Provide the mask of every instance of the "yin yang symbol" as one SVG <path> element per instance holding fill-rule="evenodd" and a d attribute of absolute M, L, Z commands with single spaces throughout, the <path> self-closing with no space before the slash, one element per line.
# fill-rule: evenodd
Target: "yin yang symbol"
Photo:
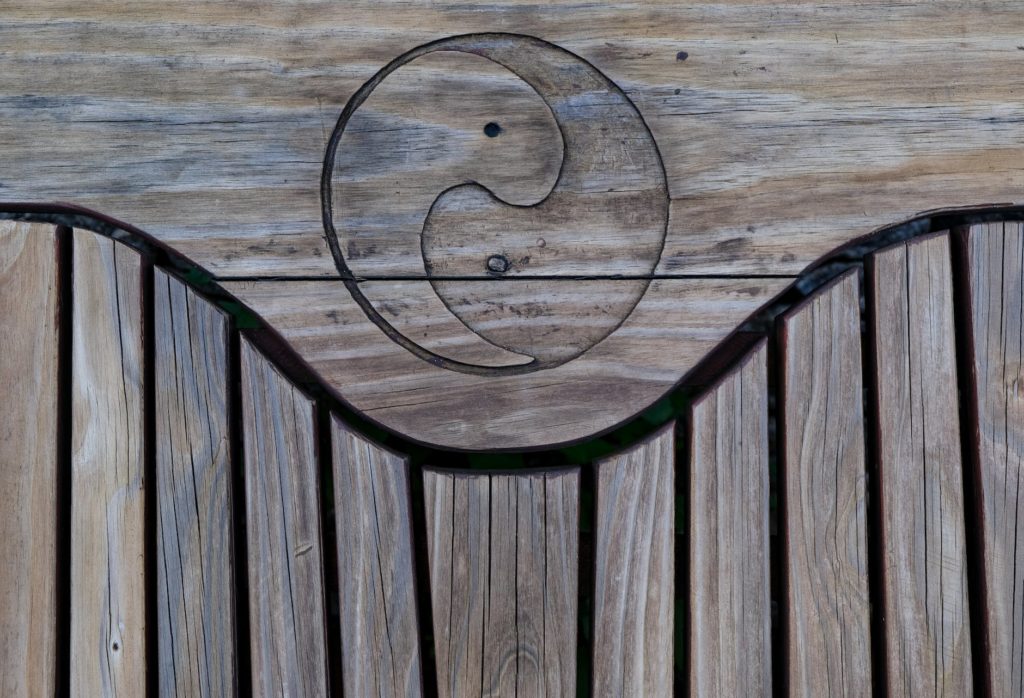
<path fill-rule="evenodd" d="M 322 210 L 326 237 L 342 281 L 360 308 L 391 340 L 430 363 L 456 372 L 493 376 L 524 374 L 566 364 L 602 342 L 626 321 L 646 292 L 663 250 L 669 215 L 669 197 L 664 165 L 650 129 L 624 91 L 583 58 L 546 41 L 523 35 L 489 33 L 454 36 L 417 47 L 388 63 L 350 97 L 327 144 L 321 186 Z"/>

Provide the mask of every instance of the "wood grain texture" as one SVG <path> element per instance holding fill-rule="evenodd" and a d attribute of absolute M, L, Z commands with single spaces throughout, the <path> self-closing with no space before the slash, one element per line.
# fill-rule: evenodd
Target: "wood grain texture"
<path fill-rule="evenodd" d="M 577 617 L 579 470 L 500 475 L 452 473 L 426 469 L 424 475 L 430 575 L 439 696 L 494 695 L 574 695 L 576 690 L 576 629 Z"/>
<path fill-rule="evenodd" d="M 677 382 L 681 366 L 693 366 L 733 330 L 738 318 L 745 318 L 785 288 L 789 279 L 693 279 L 654 281 L 636 309 L 617 332 L 574 361 L 558 367 L 524 376 L 503 377 L 458 374 L 429 364 L 389 340 L 381 344 L 379 331 L 355 304 L 341 282 L 295 281 L 236 282 L 224 284 L 228 290 L 261 313 L 331 386 L 344 385 L 343 396 L 366 415 L 406 435 L 431 443 L 473 449 L 516 448 L 563 442 L 615 426 L 659 398 Z M 466 333 L 455 321 L 436 322 L 423 298 L 425 281 L 377 281 L 375 293 L 416 320 L 402 327 L 417 337 L 430 336 L 438 339 L 432 347 L 443 353 L 451 346 L 471 347 L 460 338 Z M 566 323 L 585 323 L 588 305 L 601 300 L 570 288 L 564 293 L 575 294 L 578 310 Z M 517 324 L 526 335 L 532 331 L 530 318 L 524 316 Z M 552 319 L 535 317 L 537 331 L 542 331 Z M 573 288 L 575 281 L 558 281 Z"/>
<path fill-rule="evenodd" d="M 367 441 L 335 418 L 332 429 L 334 476 L 334 504 L 338 551 L 340 622 L 344 689 L 346 695 L 419 696 L 423 692 L 412 554 L 413 543 L 408 460 Z"/>
<path fill-rule="evenodd" d="M 0 221 L 0 315 L 3 319 L 6 346 L 0 366 L 0 391 L 8 405 L 0 414 L 0 561 L 0 691 L 3 696 L 53 695 L 55 685 L 56 609 L 55 595 L 58 390 L 58 267 L 56 237 L 52 226 Z"/>
<path fill-rule="evenodd" d="M 766 348 L 762 342 L 746 357 L 745 361 L 693 405 L 689 484 L 689 601 L 690 605 L 689 684 L 691 696 L 772 694 L 769 586 L 769 465 L 768 458 Z"/>
<path fill-rule="evenodd" d="M 897 245 L 870 257 L 869 282 L 877 370 L 875 381 L 881 499 L 888 690 L 894 695 L 969 695 L 973 692 L 967 589 L 960 441 L 950 253 L 948 236 L 944 234 Z"/>
<path fill-rule="evenodd" d="M 209 0 L 175 4 L 140 2 L 130 10 L 111 0 L 44 0 L 7 7 L 0 40 L 5 83 L 0 107 L 0 140 L 5 146 L 4 200 L 72 200 L 140 225 L 220 274 L 334 274 L 322 234 L 318 185 L 326 140 L 349 97 L 389 61 L 419 45 L 451 35 L 498 30 L 540 37 L 583 57 L 622 88 L 641 112 L 660 149 L 673 201 L 668 241 L 659 272 L 796 272 L 823 251 L 882 225 L 937 207 L 1022 200 L 1022 108 L 1005 76 L 1019 71 L 1024 20 L 1015 0 L 966 5 L 958 0 L 923 3 L 761 3 L 739 0 L 684 5 L 670 0 L 586 5 L 564 1 L 526 9 L 519 2 L 431 4 L 361 2 L 283 4 L 266 0 L 241 9 Z M 493 78 L 455 66 L 452 85 L 469 84 L 456 99 L 423 102 L 427 91 L 412 93 L 400 108 L 380 109 L 365 138 L 386 138 L 386 130 L 416 125 L 424 133 L 467 134 L 459 144 L 472 151 L 487 119 L 509 124 L 497 142 L 542 122 L 524 105 L 518 81 Z M 541 184 L 552 150 L 509 159 L 506 169 Z M 430 177 L 458 175 L 463 153 L 451 148 Z M 486 97 L 500 95 L 496 116 Z"/>
<path fill-rule="evenodd" d="M 1024 468 L 1024 401 L 1020 388 L 1024 360 L 1024 225 L 1010 222 L 974 226 L 967 237 L 974 354 L 973 368 L 977 393 L 963 398 L 976 401 L 978 418 L 980 515 L 984 542 L 982 547 L 985 571 L 985 608 L 976 611 L 983 614 L 993 696 L 1016 696 L 1024 692 L 1024 614 L 1024 562 L 1018 542 L 1024 532 L 1020 484 Z"/>
<path fill-rule="evenodd" d="M 228 426 L 228 325 L 226 316 L 176 279 L 157 269 L 154 273 L 154 385 L 157 530 L 156 534 L 158 682 L 161 695 L 231 695 L 236 689 L 231 491 L 232 468 Z"/>
<path fill-rule="evenodd" d="M 871 695 L 870 601 L 868 595 L 867 504 L 861 355 L 860 302 L 856 272 L 849 272 L 784 318 L 780 328 L 782 406 L 781 446 L 786 590 L 786 679 L 790 695 Z"/>
<path fill-rule="evenodd" d="M 145 514 L 143 452 L 143 318 L 141 264 L 138 254 L 126 247 L 88 231 L 74 231 L 72 373 L 71 644 L 71 692 L 75 695 L 143 695 L 147 670 L 144 568 L 144 526 Z"/>
<path fill-rule="evenodd" d="M 241 342 L 241 384 L 245 466 L 251 660 L 253 692 L 259 695 L 325 696 L 327 692 L 327 661 L 319 502 L 319 482 L 314 431 L 314 404 L 286 380 L 247 340 Z"/>
<path fill-rule="evenodd" d="M 675 492 L 674 487 L 674 424 L 670 424 L 645 442 L 624 453 L 597 464 L 596 547 L 594 612 L 593 685 L 595 695 L 668 695 L 672 693 Z"/>

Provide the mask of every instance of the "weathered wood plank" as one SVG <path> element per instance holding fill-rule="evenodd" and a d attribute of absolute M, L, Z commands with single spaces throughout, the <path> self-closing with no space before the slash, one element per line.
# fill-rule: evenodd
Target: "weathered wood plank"
<path fill-rule="evenodd" d="M 380 330 L 361 312 L 341 282 L 275 281 L 226 283 L 225 288 L 258 310 L 329 383 L 341 387 L 349 403 L 401 433 L 431 443 L 477 449 L 526 447 L 563 442 L 615 426 L 656 400 L 679 381 L 679 368 L 696 364 L 735 328 L 737 318 L 746 317 L 787 287 L 789 279 L 691 279 L 654 281 L 635 310 L 616 332 L 568 364 L 522 376 L 476 376 L 453 372 L 425 362 L 390 340 L 381 342 Z M 396 322 L 398 327 L 446 356 L 454 349 L 474 359 L 484 356 L 472 344 L 483 341 L 450 316 L 443 321 L 432 314 L 431 307 L 440 300 L 423 300 L 431 292 L 424 281 L 376 282 L 370 295 L 382 299 L 383 307 L 401 308 L 408 322 Z M 601 299 L 573 288 L 577 282 L 562 280 L 554 291 L 574 295 L 578 302 L 568 322 L 585 324 L 589 305 Z M 523 317 L 514 323 L 524 337 L 561 319 Z"/>
<path fill-rule="evenodd" d="M 154 384 L 157 529 L 157 572 L 158 674 L 160 695 L 231 695 L 236 689 L 231 494 L 232 469 L 228 425 L 228 325 L 226 316 L 176 279 L 157 269 L 154 273 Z"/>
<path fill-rule="evenodd" d="M 595 695 L 670 695 L 672 690 L 674 558 L 674 468 L 674 423 L 629 451 L 597 464 L 597 499 L 596 508 L 593 685 Z"/>
<path fill-rule="evenodd" d="M 900 244 L 870 257 L 869 282 L 877 370 L 875 384 L 882 523 L 888 688 L 893 695 L 970 695 L 973 691 L 967 590 L 961 462 L 950 254 L 948 236 L 943 234 Z"/>
<path fill-rule="evenodd" d="M 419 44 L 458 34 L 499 30 L 544 38 L 584 58 L 621 87 L 637 106 L 659 146 L 674 203 L 661 271 L 701 273 L 796 272 L 826 249 L 914 213 L 937 207 L 1021 199 L 1024 183 L 1020 172 L 1021 106 L 1004 78 L 1018 70 L 1024 22 L 1016 0 L 970 4 L 949 0 L 921 3 L 758 3 L 724 0 L 696 4 L 643 0 L 607 4 L 549 3 L 526 12 L 517 2 L 383 5 L 376 0 L 298 5 L 259 1 L 247 11 L 212 1 L 138 4 L 129 11 L 113 0 L 74 3 L 40 0 L 7 8 L 0 38 L 5 89 L 0 106 L 0 141 L 5 144 L 4 199 L 71 200 L 105 211 L 154 233 L 221 275 L 334 274 L 322 237 L 319 184 L 326 140 L 346 101 L 385 64 Z M 452 59 L 444 69 L 423 70 L 422 89 L 405 91 L 401 109 L 379 109 L 364 137 L 410 144 L 396 166 L 379 174 L 385 179 L 415 159 L 418 145 L 436 146 L 435 134 L 456 136 L 427 176 L 441 181 L 481 147 L 503 148 L 524 130 L 544 147 L 543 133 L 519 98 L 523 83 L 508 76 L 501 79 Z M 498 159 L 508 176 L 537 182 L 554 148 Z M 497 138 L 486 139 L 482 127 L 490 120 L 507 126 Z"/>
<path fill-rule="evenodd" d="M 417 696 L 422 693 L 422 682 L 413 566 L 409 466 L 405 458 L 376 446 L 358 435 L 335 418 L 332 429 L 335 511 L 338 550 L 340 619 L 344 690 L 346 695 Z"/>
<path fill-rule="evenodd" d="M 867 502 L 863 420 L 860 309 L 857 272 L 849 272 L 783 319 L 778 335 L 782 349 L 780 453 L 784 515 L 784 572 L 786 576 L 786 679 L 790 695 L 870 695 L 872 689 L 866 524 Z"/>
<path fill-rule="evenodd" d="M 244 443 L 252 678 L 253 691 L 262 695 L 324 696 L 327 692 L 327 661 L 319 503 L 319 482 L 314 431 L 314 404 L 286 380 L 247 340 L 241 342 L 241 384 Z"/>
<path fill-rule="evenodd" d="M 58 435 L 58 305 L 59 279 L 56 239 L 53 226 L 0 221 L 0 316 L 3 320 L 5 348 L 0 366 L 0 391 L 8 405 L 0 414 L 0 561 L 0 692 L 4 696 L 53 695 L 55 683 L 55 654 L 56 486 Z"/>
<path fill-rule="evenodd" d="M 144 527 L 145 513 L 143 451 L 143 318 L 141 264 L 138 254 L 126 247 L 88 231 L 74 231 L 73 288 L 71 582 L 71 692 L 77 695 L 143 695 L 148 661 L 145 650 Z"/>
<path fill-rule="evenodd" d="M 769 587 L 769 468 L 768 459 L 766 349 L 763 342 L 749 354 L 744 363 L 693 405 L 692 414 L 689 508 L 690 693 L 699 696 L 772 694 Z"/>
<path fill-rule="evenodd" d="M 1024 552 L 1018 544 L 1024 533 L 1020 484 L 1024 468 L 1024 400 L 1020 388 L 1024 356 L 1024 224 L 1007 222 L 975 226 L 969 232 L 968 255 L 974 354 L 973 370 L 976 393 L 963 399 L 976 401 L 978 420 L 979 470 L 977 474 L 985 574 L 985 608 L 976 610 L 983 615 L 993 696 L 1020 696 L 1024 690 L 1024 612 Z"/>
<path fill-rule="evenodd" d="M 579 470 L 513 475 L 462 474 L 426 469 L 424 475 L 432 602 L 439 691 L 442 696 L 487 695 L 575 695 L 577 622 Z"/>

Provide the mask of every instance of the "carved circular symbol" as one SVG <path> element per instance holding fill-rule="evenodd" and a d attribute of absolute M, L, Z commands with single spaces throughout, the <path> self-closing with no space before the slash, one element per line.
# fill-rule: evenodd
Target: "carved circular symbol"
<path fill-rule="evenodd" d="M 515 375 L 554 367 L 576 358 L 610 335 L 626 320 L 645 293 L 664 245 L 670 207 L 665 172 L 654 138 L 636 107 L 619 87 L 581 57 L 534 37 L 498 33 L 456 36 L 420 46 L 392 61 L 356 92 L 345 107 L 327 145 L 321 188 L 325 232 L 340 275 L 358 305 L 391 339 L 426 361 L 452 370 L 481 375 Z M 472 339 L 504 355 L 494 360 L 467 359 L 455 348 L 428 347 L 430 336 L 410 336 L 411 318 L 402 315 L 402 305 L 374 295 L 373 281 L 427 283 L 446 311 L 476 336 Z"/>

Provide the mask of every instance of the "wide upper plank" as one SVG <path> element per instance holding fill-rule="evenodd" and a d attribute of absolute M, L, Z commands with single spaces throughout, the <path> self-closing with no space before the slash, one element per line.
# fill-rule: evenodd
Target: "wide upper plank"
<path fill-rule="evenodd" d="M 871 256 L 868 269 L 873 341 L 877 371 L 874 377 L 881 499 L 888 689 L 893 695 L 970 695 L 973 691 L 964 524 L 962 474 L 950 252 L 948 235 L 943 234 L 902 243 Z"/>
<path fill-rule="evenodd" d="M 231 493 L 232 468 L 228 424 L 228 323 L 225 315 L 176 279 L 157 269 L 154 273 L 154 384 L 157 529 L 157 609 L 160 694 L 165 695 L 230 695 L 236 688 Z"/>
<path fill-rule="evenodd" d="M 849 272 L 785 318 L 779 332 L 783 356 L 780 448 L 784 520 L 786 641 L 786 678 L 791 695 L 842 695 L 871 695 L 870 603 L 868 594 L 867 505 L 863 418 L 860 315 L 857 273 Z"/>
<path fill-rule="evenodd" d="M 314 404 L 282 376 L 246 339 L 241 344 L 241 385 L 244 444 L 252 678 L 253 691 L 262 695 L 326 696 L 327 692 L 327 666 L 319 498 L 319 474 L 315 445 Z"/>
<path fill-rule="evenodd" d="M 735 0 L 690 4 L 667 0 L 585 4 L 553 1 L 526 12 L 516 2 L 388 5 L 373 1 L 295 4 L 258 2 L 248 10 L 210 0 L 173 3 L 68 2 L 41 0 L 7 7 L 0 38 L 5 89 L 0 105 L 0 142 L 5 144 L 4 197 L 9 200 L 70 200 L 102 210 L 154 233 L 221 275 L 331 274 L 335 269 L 323 241 L 319 185 L 326 139 L 350 96 L 385 64 L 417 45 L 457 34 L 498 30 L 545 38 L 587 60 L 626 91 L 650 127 L 665 166 L 674 208 L 661 270 L 711 273 L 796 272 L 825 249 L 920 211 L 946 206 L 1021 200 L 1021 107 L 1005 77 L 1019 72 L 1024 19 L 1015 0 L 971 4 L 950 0 L 921 3 L 757 3 Z M 481 75 L 455 64 L 447 93 L 408 90 L 400 109 L 379 109 L 366 137 L 384 139 L 402 129 L 463 135 L 441 162 L 458 175 L 456 150 L 493 146 L 523 130 L 514 76 L 497 112 L 488 111 Z M 540 187 L 553 149 L 537 136 L 542 153 L 523 152 L 507 170 L 529 174 Z M 510 126 L 491 140 L 482 131 L 489 120 Z M 465 113 L 478 117 L 473 129 L 460 128 Z M 410 147 L 400 165 L 416 157 Z"/>
<path fill-rule="evenodd" d="M 423 693 L 413 566 L 409 466 L 406 459 L 372 444 L 335 418 L 332 425 L 334 477 L 334 515 L 337 532 L 340 618 L 343 678 L 346 695 L 417 696 Z"/>
<path fill-rule="evenodd" d="M 1018 543 L 1024 536 L 1024 505 L 1020 498 L 1024 461 L 1024 397 L 1020 388 L 1024 353 L 1024 224 L 1015 221 L 974 226 L 968 236 L 968 256 L 974 355 L 973 368 L 976 393 L 963 399 L 975 401 L 978 419 L 977 428 L 979 467 L 976 477 L 981 506 L 981 529 L 984 535 L 985 607 L 977 612 L 983 613 L 993 696 L 1020 696 L 1024 690 L 1024 612 L 1024 550 Z"/>
<path fill-rule="evenodd" d="M 693 407 L 689 483 L 689 509 L 690 693 L 697 696 L 772 694 L 769 586 L 769 510 L 768 409 L 766 349 L 763 343 Z"/>
<path fill-rule="evenodd" d="M 53 695 L 55 680 L 56 606 L 55 601 L 58 396 L 62 394 L 58 382 L 58 307 L 59 275 L 56 237 L 53 226 L 0 221 L 0 311 L 5 333 L 5 348 L 0 366 L 0 391 L 8 405 L 0 414 L 0 561 L 0 694 L 7 696 Z"/>
<path fill-rule="evenodd" d="M 674 558 L 675 509 L 674 472 L 675 428 L 670 424 L 644 442 L 626 452 L 597 464 L 597 499 L 596 508 L 593 684 L 595 695 L 668 695 L 672 693 Z"/>
<path fill-rule="evenodd" d="M 489 695 L 574 695 L 576 688 L 576 656 L 579 482 L 579 470 L 513 475 L 449 473 L 428 469 L 424 474 L 430 576 L 439 695 L 444 696 Z"/>
<path fill-rule="evenodd" d="M 145 539 L 143 396 L 143 294 L 140 255 L 121 244 L 87 231 L 74 231 L 73 293 L 71 577 L 71 693 L 78 695 L 143 695 L 147 670 L 144 567 Z"/>

